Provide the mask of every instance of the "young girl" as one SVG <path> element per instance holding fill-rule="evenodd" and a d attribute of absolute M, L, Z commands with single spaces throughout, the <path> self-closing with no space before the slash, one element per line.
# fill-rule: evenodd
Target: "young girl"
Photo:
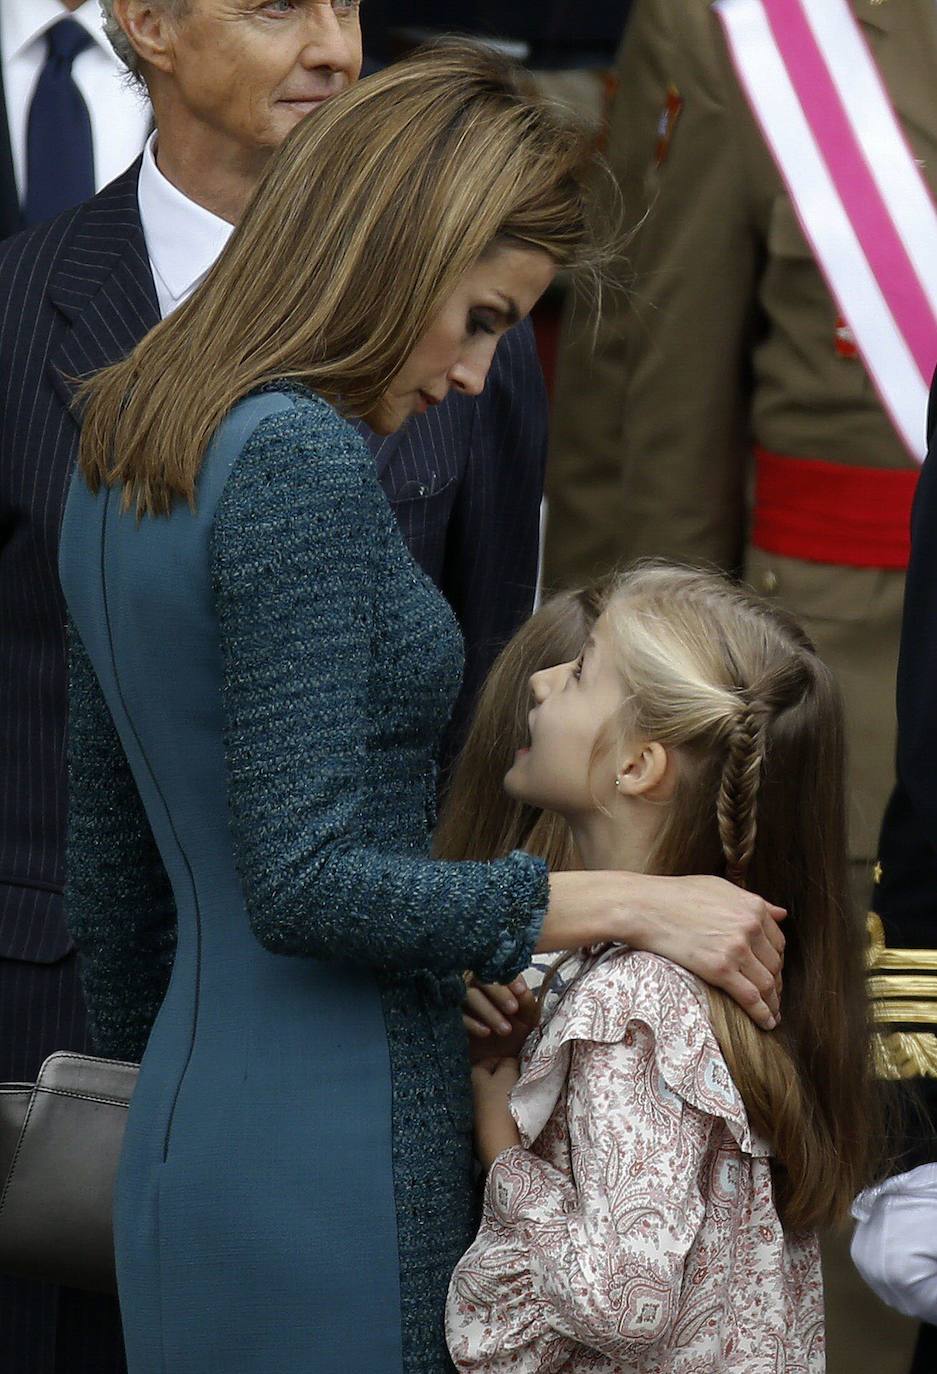
<path fill-rule="evenodd" d="M 520 749 L 504 783 L 511 798 L 564 817 L 585 868 L 617 862 L 666 876 L 706 870 L 752 886 L 788 908 L 783 1020 L 774 1033 L 761 1032 L 727 1000 L 666 960 L 614 946 L 591 951 L 524 1049 L 520 1076 L 515 1061 L 490 1059 L 474 1070 L 477 1149 L 488 1175 L 480 1233 L 452 1276 L 446 1331 L 454 1362 L 462 1370 L 569 1371 L 791 1374 L 824 1368 L 821 1278 L 814 1228 L 844 1219 L 853 1197 L 868 1180 L 879 1137 L 877 1100 L 870 1072 L 859 924 L 847 907 L 841 707 L 829 674 L 797 627 L 770 607 L 714 576 L 657 565 L 634 570 L 613 592 L 579 658 L 533 675 L 528 747 Z"/>

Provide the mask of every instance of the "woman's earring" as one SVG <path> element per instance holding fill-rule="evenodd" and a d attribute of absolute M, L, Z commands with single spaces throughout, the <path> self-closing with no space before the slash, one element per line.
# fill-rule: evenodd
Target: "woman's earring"
<path fill-rule="evenodd" d="M 615 783 L 616 788 L 620 788 L 621 784 L 621 778 L 616 776 Z"/>

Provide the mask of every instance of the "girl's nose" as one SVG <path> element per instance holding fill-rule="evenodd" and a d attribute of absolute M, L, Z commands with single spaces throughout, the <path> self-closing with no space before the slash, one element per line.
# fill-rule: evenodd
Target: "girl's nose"
<path fill-rule="evenodd" d="M 562 663 L 555 666 L 534 672 L 529 679 L 530 689 L 535 701 L 539 704 L 547 698 L 550 694 L 563 686 L 573 666 L 573 663 Z"/>

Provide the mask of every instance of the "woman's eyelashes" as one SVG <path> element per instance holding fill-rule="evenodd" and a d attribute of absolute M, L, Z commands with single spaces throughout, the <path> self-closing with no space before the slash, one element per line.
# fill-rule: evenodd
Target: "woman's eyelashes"
<path fill-rule="evenodd" d="M 480 332 L 490 335 L 495 335 L 498 331 L 497 326 L 499 319 L 497 312 L 474 310 L 469 313 L 468 320 L 468 331 L 471 336 Z"/>
<path fill-rule="evenodd" d="M 578 681 L 581 679 L 585 655 L 585 651 L 583 651 L 575 662 L 572 670 L 571 677 Z"/>

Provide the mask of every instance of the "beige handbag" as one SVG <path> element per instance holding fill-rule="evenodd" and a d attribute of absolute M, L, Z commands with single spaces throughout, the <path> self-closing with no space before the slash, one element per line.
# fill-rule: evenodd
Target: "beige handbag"
<path fill-rule="evenodd" d="M 112 1196 L 129 1104 L 138 1076 L 138 1065 L 62 1051 L 46 1058 L 35 1084 L 0 1084 L 0 1272 L 98 1292 L 115 1293 L 116 1285 L 112 1225 Z"/>

